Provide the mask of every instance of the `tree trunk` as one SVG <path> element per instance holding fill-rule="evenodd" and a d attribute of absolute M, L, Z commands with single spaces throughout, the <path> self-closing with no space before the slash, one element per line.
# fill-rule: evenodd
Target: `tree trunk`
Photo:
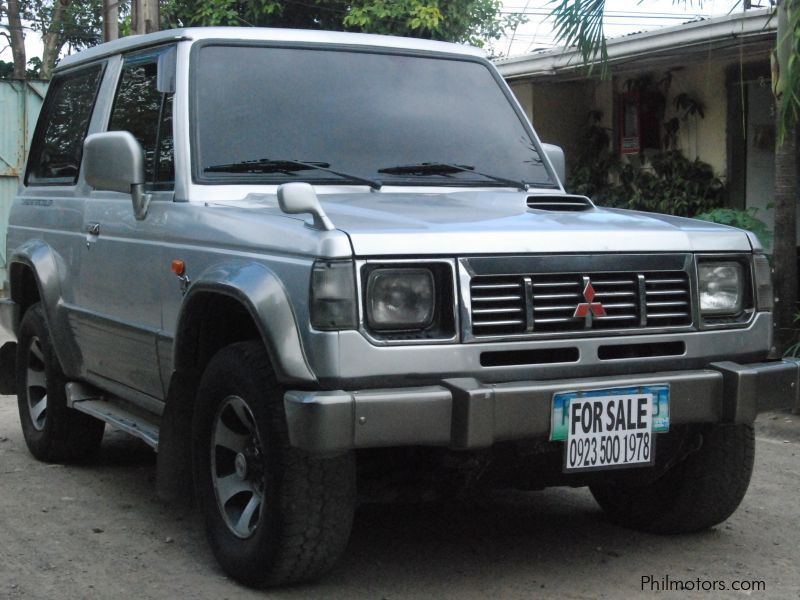
<path fill-rule="evenodd" d="M 140 34 L 144 34 L 159 31 L 160 27 L 160 6 L 158 0 L 132 0 L 131 29 L 131 33 L 135 35 Z"/>
<path fill-rule="evenodd" d="M 797 311 L 797 273 L 798 269 L 797 254 L 796 225 L 797 187 L 796 128 L 792 128 L 776 146 L 775 163 L 775 228 L 773 260 L 776 298 L 775 313 L 776 337 L 775 341 L 778 350 L 781 354 L 795 341 L 794 316 Z"/>
<path fill-rule="evenodd" d="M 777 7 L 777 45 L 773 60 L 773 88 L 779 108 L 776 117 L 777 140 L 775 158 L 775 229 L 773 259 L 776 298 L 775 313 L 775 340 L 778 351 L 782 354 L 795 339 L 794 316 L 797 311 L 797 273 L 798 269 L 796 229 L 797 209 L 797 125 L 787 126 L 788 117 L 783 114 L 786 105 L 780 101 L 793 92 L 789 87 L 789 61 L 793 52 L 789 10 L 791 6 L 789 0 L 779 0 Z"/>
<path fill-rule="evenodd" d="M 800 205 L 800 154 L 797 150 L 800 146 L 800 125 L 794 125 L 794 196 L 795 206 Z M 795 401 L 794 410 L 794 414 L 800 415 L 800 397 L 799 395 Z"/>
<path fill-rule="evenodd" d="M 103 11 L 102 15 L 103 35 L 103 41 L 106 42 L 118 39 L 119 35 L 119 10 L 117 0 L 103 0 Z"/>
<path fill-rule="evenodd" d="M 51 21 L 48 27 L 44 29 L 43 42 L 43 50 L 41 74 L 43 79 L 50 79 L 57 60 L 65 39 L 64 32 L 64 21 L 67 9 L 70 4 L 71 0 L 55 0 L 53 8 Z"/>
<path fill-rule="evenodd" d="M 20 15 L 20 8 L 18 0 L 9 0 L 7 4 L 8 28 L 14 66 L 13 79 L 25 79 L 27 62 L 23 30 Z"/>

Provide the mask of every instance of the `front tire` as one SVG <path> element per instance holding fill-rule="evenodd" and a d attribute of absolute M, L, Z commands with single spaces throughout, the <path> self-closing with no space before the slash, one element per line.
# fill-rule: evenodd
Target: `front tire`
<path fill-rule="evenodd" d="M 591 492 L 610 520 L 625 527 L 643 531 L 668 534 L 697 532 L 721 523 L 734 513 L 747 491 L 753 469 L 755 446 L 753 426 L 725 424 L 707 427 L 702 430 L 700 447 L 654 481 L 638 484 L 632 479 L 621 479 L 614 483 L 590 486 Z"/>
<path fill-rule="evenodd" d="M 197 499 L 205 516 L 207 534 L 213 552 L 225 571 L 236 580 L 251 586 L 279 585 L 317 578 L 330 569 L 347 546 L 355 505 L 355 466 L 353 453 L 325 458 L 313 457 L 289 445 L 282 390 L 276 380 L 264 347 L 259 342 L 240 342 L 224 348 L 214 356 L 205 371 L 199 387 L 193 427 L 193 464 Z"/>
<path fill-rule="evenodd" d="M 16 384 L 19 413 L 24 439 L 31 454 L 39 460 L 47 462 L 62 462 L 82 459 L 96 451 L 103 437 L 104 422 L 67 407 L 65 387 L 67 381 L 54 350 L 41 304 L 37 302 L 27 310 L 21 322 L 16 361 Z"/>

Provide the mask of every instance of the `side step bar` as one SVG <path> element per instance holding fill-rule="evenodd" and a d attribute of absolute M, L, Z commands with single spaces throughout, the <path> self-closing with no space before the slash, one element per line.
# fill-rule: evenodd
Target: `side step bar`
<path fill-rule="evenodd" d="M 159 428 L 157 424 L 137 412 L 127 408 L 123 404 L 110 401 L 100 391 L 79 382 L 70 382 L 66 384 L 67 405 L 72 408 L 104 421 L 112 427 L 125 432 L 141 439 L 156 451 L 158 450 L 159 436 Z"/>

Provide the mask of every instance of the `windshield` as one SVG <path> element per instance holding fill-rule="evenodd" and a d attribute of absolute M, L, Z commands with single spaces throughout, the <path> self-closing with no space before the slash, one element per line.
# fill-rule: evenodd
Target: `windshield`
<path fill-rule="evenodd" d="M 553 187 L 530 134 L 489 68 L 476 60 L 330 49 L 207 45 L 198 48 L 194 63 L 195 125 L 194 139 L 195 179 L 204 183 L 281 183 L 292 181 L 339 184 L 367 180 L 390 185 L 512 186 L 516 183 Z M 275 168 L 281 164 L 324 165 L 324 169 Z"/>

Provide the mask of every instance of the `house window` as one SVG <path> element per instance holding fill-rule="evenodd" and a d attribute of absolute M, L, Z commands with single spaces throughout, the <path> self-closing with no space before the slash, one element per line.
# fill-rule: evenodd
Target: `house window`
<path fill-rule="evenodd" d="M 638 154 L 647 149 L 660 149 L 660 114 L 663 102 L 659 95 L 654 93 L 637 91 L 620 94 L 618 98 L 619 129 L 619 146 L 621 154 Z"/>

